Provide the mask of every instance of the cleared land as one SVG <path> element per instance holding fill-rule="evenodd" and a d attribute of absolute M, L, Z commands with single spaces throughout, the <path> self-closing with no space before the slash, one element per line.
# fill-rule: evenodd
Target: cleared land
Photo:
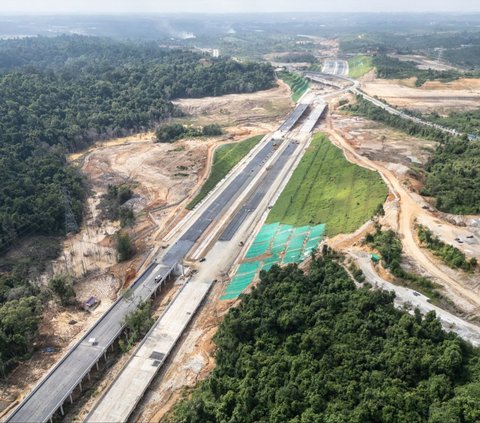
<path fill-rule="evenodd" d="M 480 106 L 480 79 L 460 79 L 452 82 L 428 81 L 420 87 L 415 86 L 416 78 L 411 78 L 400 80 L 393 80 L 375 79 L 362 83 L 361 87 L 367 94 L 385 99 L 390 104 L 403 108 L 415 109 L 421 112 L 431 113 L 435 111 L 441 114 L 448 114 L 451 112 L 459 112 L 476 109 Z"/>
<path fill-rule="evenodd" d="M 427 57 L 420 55 L 416 55 L 390 54 L 389 56 L 397 59 L 401 61 L 412 61 L 416 63 L 418 68 L 422 70 L 426 70 L 430 69 L 439 71 L 458 70 L 458 68 L 437 60 L 433 60 Z"/>
<path fill-rule="evenodd" d="M 373 68 L 372 57 L 363 55 L 358 55 L 348 60 L 349 70 L 348 77 L 356 79 L 360 78 L 369 72 Z"/>
<path fill-rule="evenodd" d="M 324 135 L 320 134 L 315 137 L 289 182 L 271 211 L 267 219 L 267 223 L 279 222 L 299 226 L 325 223 L 327 236 L 333 236 L 340 233 L 349 233 L 357 229 L 373 215 L 377 207 L 385 201 L 387 193 L 387 188 L 377 173 L 370 171 L 347 162 L 343 155 L 341 150 L 331 144 L 329 140 Z"/>
<path fill-rule="evenodd" d="M 262 139 L 264 135 L 259 135 L 240 142 L 222 145 L 216 149 L 213 160 L 213 165 L 209 176 L 200 190 L 193 200 L 188 204 L 187 208 L 191 209 L 205 198 L 208 193 L 228 174 L 233 167 L 241 161 L 258 142 Z"/>
<path fill-rule="evenodd" d="M 292 101 L 297 102 L 301 96 L 305 93 L 309 86 L 309 82 L 301 76 L 297 74 L 289 72 L 280 72 L 278 75 L 285 83 L 289 85 L 292 91 Z"/>

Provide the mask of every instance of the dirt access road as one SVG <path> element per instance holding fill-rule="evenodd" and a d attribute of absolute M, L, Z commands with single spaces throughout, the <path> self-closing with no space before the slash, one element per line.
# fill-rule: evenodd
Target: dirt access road
<path fill-rule="evenodd" d="M 357 152 L 333 126 L 326 128 L 326 132 L 330 137 L 331 141 L 343 150 L 346 158 L 353 163 L 379 172 L 389 187 L 390 191 L 395 195 L 395 201 L 398 205 L 398 217 L 397 225 L 404 252 L 409 257 L 429 274 L 438 280 L 445 289 L 454 293 L 458 300 L 463 299 L 462 303 L 463 308 L 470 312 L 479 311 L 480 303 L 480 297 L 479 293 L 460 283 L 453 277 L 439 266 L 438 262 L 434 262 L 417 243 L 414 228 L 415 219 L 421 216 L 423 219 L 432 219 L 431 215 L 419 204 L 405 186 L 400 183 L 391 170 L 372 160 L 362 156 Z"/>
<path fill-rule="evenodd" d="M 448 331 L 454 331 L 464 339 L 470 342 L 475 346 L 480 346 L 480 327 L 470 323 L 430 303 L 427 297 L 411 289 L 404 287 L 395 285 L 379 276 L 373 267 L 369 254 L 363 251 L 354 249 L 349 249 L 348 254 L 353 257 L 363 272 L 367 281 L 377 288 L 395 292 L 395 305 L 399 308 L 407 308 L 412 312 L 414 307 L 419 309 L 424 314 L 434 310 L 444 329 Z"/>

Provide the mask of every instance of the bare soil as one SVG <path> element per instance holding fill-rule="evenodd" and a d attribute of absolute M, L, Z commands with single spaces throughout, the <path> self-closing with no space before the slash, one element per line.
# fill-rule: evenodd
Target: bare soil
<path fill-rule="evenodd" d="M 190 116 L 184 120 L 191 124 L 191 117 L 195 119 L 196 124 L 201 125 L 216 123 L 226 128 L 229 134 L 235 137 L 252 136 L 274 130 L 285 116 L 293 105 L 290 96 L 290 91 L 287 85 L 280 80 L 278 87 L 272 89 L 250 94 L 235 94 L 218 97 L 210 97 L 199 99 L 181 99 L 173 102 Z"/>
<path fill-rule="evenodd" d="M 385 216 L 381 221 L 382 225 L 393 228 L 400 233 L 408 261 L 419 273 L 432 277 L 444 286 L 445 292 L 455 303 L 472 317 L 477 316 L 480 302 L 478 277 L 454 271 L 441 264 L 435 256 L 419 246 L 413 228 L 415 218 L 419 217 L 433 223 L 449 232 L 458 227 L 450 223 L 446 222 L 436 213 L 422 207 L 430 207 L 427 201 L 418 195 L 422 182 L 417 169 L 427 161 L 436 145 L 434 142 L 421 140 L 363 119 L 349 117 L 335 111 L 321 129 L 329 134 L 333 142 L 343 149 L 347 159 L 357 164 L 380 172 L 391 191 L 385 204 Z M 208 302 L 185 335 L 184 340 L 173 357 L 171 362 L 152 385 L 133 416 L 134 421 L 147 421 L 158 422 L 170 411 L 173 405 L 197 383 L 205 378 L 214 366 L 213 352 L 215 347 L 212 340 L 221 319 L 232 304 L 218 301 L 221 285 L 217 285 L 210 295 Z M 374 230 L 372 222 L 368 222 L 352 234 L 340 235 L 327 242 L 335 248 L 346 249 L 354 245 L 361 247 L 362 240 L 367 232 Z M 393 278 L 380 266 L 381 276 L 388 280 Z"/>
<path fill-rule="evenodd" d="M 415 87 L 415 78 L 400 80 L 387 80 L 374 78 L 370 78 L 364 79 L 361 88 L 370 95 L 379 97 L 391 104 L 399 107 L 412 109 L 428 113 L 435 111 L 441 114 L 447 114 L 451 112 L 458 111 L 472 110 L 480 107 L 480 79 L 461 79 L 454 81 L 445 83 L 438 81 L 428 81 L 421 87 Z"/>
<path fill-rule="evenodd" d="M 451 269 L 446 266 L 435 256 L 419 245 L 414 226 L 417 219 L 428 223 L 429 227 L 442 226 L 447 232 L 453 232 L 459 228 L 454 225 L 439 218 L 440 214 L 431 208 L 425 200 L 414 191 L 414 186 L 411 182 L 406 160 L 410 160 L 412 153 L 418 158 L 428 159 L 428 154 L 421 155 L 423 149 L 418 147 L 420 140 L 410 140 L 404 135 L 406 145 L 399 149 L 399 143 L 394 143 L 393 150 L 386 154 L 371 154 L 372 145 L 378 144 L 378 137 L 390 138 L 378 131 L 370 134 L 359 129 L 358 125 L 363 121 L 367 128 L 371 128 L 372 123 L 361 119 L 338 115 L 334 114 L 328 122 L 325 130 L 335 144 L 342 148 L 348 160 L 361 166 L 378 171 L 389 187 L 391 194 L 385 205 L 386 215 L 381 223 L 399 232 L 405 255 L 411 259 L 423 272 L 443 287 L 447 296 L 455 303 L 457 307 L 473 316 L 478 316 L 480 304 L 480 292 L 478 281 L 478 274 L 472 277 L 464 272 Z M 348 239 L 332 240 L 342 242 L 344 247 L 348 244 Z M 363 229 L 368 231 L 368 226 Z M 390 132 L 390 128 L 384 130 Z"/>

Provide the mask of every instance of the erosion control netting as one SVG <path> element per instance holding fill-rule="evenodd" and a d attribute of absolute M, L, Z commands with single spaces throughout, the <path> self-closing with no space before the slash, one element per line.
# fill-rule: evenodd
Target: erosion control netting
<path fill-rule="evenodd" d="M 315 250 L 325 234 L 325 225 L 321 224 L 316 226 L 305 226 L 296 228 L 290 225 L 286 225 L 274 223 L 263 226 L 255 238 L 248 250 L 243 261 L 238 268 L 235 275 L 227 286 L 224 294 L 220 299 L 227 300 L 236 299 L 252 282 L 261 269 L 267 271 L 275 264 L 284 264 L 299 263 L 309 256 L 313 250 Z"/>

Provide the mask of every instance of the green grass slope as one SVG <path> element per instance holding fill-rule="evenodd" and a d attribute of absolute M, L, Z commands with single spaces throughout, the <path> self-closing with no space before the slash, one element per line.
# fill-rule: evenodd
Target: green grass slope
<path fill-rule="evenodd" d="M 349 67 L 349 71 L 348 76 L 351 78 L 357 79 L 363 76 L 367 73 L 373 68 L 373 64 L 372 57 L 363 55 L 358 55 L 348 60 Z"/>
<path fill-rule="evenodd" d="M 292 91 L 292 100 L 296 103 L 299 99 L 306 91 L 309 87 L 309 83 L 306 79 L 299 75 L 294 73 L 284 71 L 278 73 L 278 77 L 284 81 L 288 85 L 289 85 Z"/>
<path fill-rule="evenodd" d="M 378 174 L 350 163 L 344 157 L 341 151 L 336 147 L 323 135 L 319 134 L 313 139 L 311 144 L 281 195 L 272 209 L 267 219 L 267 223 L 279 222 L 299 226 L 325 223 L 328 236 L 355 231 L 373 215 L 379 204 L 384 203 L 388 190 Z"/>
<path fill-rule="evenodd" d="M 258 135 L 240 142 L 228 144 L 219 147 L 215 150 L 211 173 L 199 192 L 192 201 L 188 204 L 187 209 L 192 209 L 205 198 L 208 193 L 226 176 L 235 165 L 239 163 L 264 136 L 265 135 Z"/>

